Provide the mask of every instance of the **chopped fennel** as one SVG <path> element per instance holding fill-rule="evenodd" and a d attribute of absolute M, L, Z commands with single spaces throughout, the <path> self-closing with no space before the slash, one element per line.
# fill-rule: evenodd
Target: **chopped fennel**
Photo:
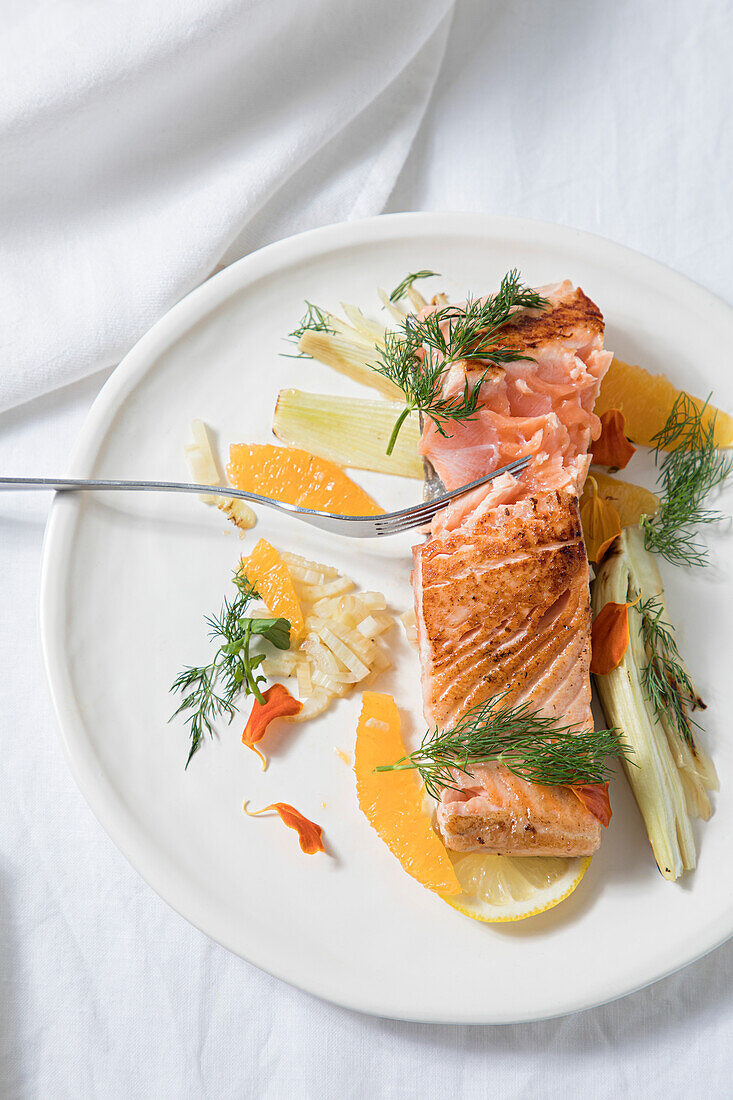
<path fill-rule="evenodd" d="M 305 617 L 305 633 L 303 639 L 286 653 L 268 656 L 262 667 L 266 675 L 296 678 L 303 709 L 290 720 L 301 722 L 324 711 L 335 698 L 345 696 L 357 685 L 364 686 L 380 672 L 391 667 L 391 662 L 380 640 L 382 635 L 394 625 L 394 619 L 386 609 L 386 599 L 380 592 L 356 592 L 354 583 L 331 566 L 311 561 L 297 554 L 282 552 L 281 557 L 290 572 Z"/>

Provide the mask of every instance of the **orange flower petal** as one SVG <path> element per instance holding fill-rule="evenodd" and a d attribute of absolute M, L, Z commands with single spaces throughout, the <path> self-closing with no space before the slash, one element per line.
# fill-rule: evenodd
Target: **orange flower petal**
<path fill-rule="evenodd" d="M 628 608 L 638 602 L 640 595 L 631 603 L 618 603 L 610 601 L 604 606 L 594 620 L 592 627 L 592 655 L 590 671 L 597 675 L 606 675 L 618 667 L 626 652 L 629 642 Z"/>
<path fill-rule="evenodd" d="M 601 414 L 601 433 L 599 437 L 591 446 L 590 451 L 596 464 L 615 469 L 622 469 L 626 466 L 636 450 L 624 434 L 625 420 L 624 414 L 617 409 L 611 409 Z"/>
<path fill-rule="evenodd" d="M 601 823 L 605 828 L 609 825 L 612 815 L 609 793 L 609 783 L 601 783 L 572 786 L 571 790 L 581 802 Z"/>
<path fill-rule="evenodd" d="M 600 496 L 595 478 L 589 476 L 586 483 L 587 493 L 580 509 L 581 522 L 589 560 L 598 563 L 601 550 L 605 553 L 610 543 L 622 530 L 619 514 L 613 505 Z"/>
<path fill-rule="evenodd" d="M 264 705 L 255 699 L 246 725 L 243 732 L 242 739 L 243 743 L 258 754 L 263 763 L 263 771 L 266 763 L 265 756 L 254 746 L 262 739 L 270 722 L 279 717 L 291 716 L 299 713 L 302 708 L 302 703 L 295 699 L 283 684 L 274 684 L 263 693 Z"/>
<path fill-rule="evenodd" d="M 592 658 L 590 668 L 595 675 L 607 675 L 619 665 L 625 654 L 629 644 L 628 603 L 609 602 L 601 610 L 592 625 Z"/>
<path fill-rule="evenodd" d="M 618 536 L 617 534 L 613 534 L 599 546 L 596 554 L 595 563 L 596 565 L 600 565 L 603 561 L 608 553 L 608 552 Z"/>
<path fill-rule="evenodd" d="M 323 832 L 322 828 L 305 817 L 290 804 L 282 803 L 271 804 L 258 811 L 248 811 L 246 800 L 243 806 L 244 812 L 250 816 L 259 816 L 271 811 L 276 812 L 287 827 L 293 829 L 298 833 L 301 850 L 309 855 L 325 851 L 322 839 Z"/>

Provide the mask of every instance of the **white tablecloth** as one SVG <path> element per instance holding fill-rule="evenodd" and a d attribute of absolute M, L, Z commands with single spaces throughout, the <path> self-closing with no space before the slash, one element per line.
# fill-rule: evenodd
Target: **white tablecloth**
<path fill-rule="evenodd" d="M 0 133 L 0 149 L 18 190 L 7 214 L 3 337 L 14 347 L 0 368 L 0 416 L 0 470 L 39 474 L 63 469 L 76 433 L 111 364 L 152 319 L 216 265 L 272 237 L 320 222 L 379 210 L 418 131 L 386 209 L 472 209 L 539 217 L 599 232 L 667 262 L 731 301 L 733 295 L 732 133 L 730 123 L 733 11 L 724 0 L 570 1 L 555 4 L 459 0 L 441 69 L 449 4 L 391 5 L 409 20 L 377 10 L 359 31 L 390 38 L 390 18 L 399 19 L 405 57 L 389 49 L 390 71 L 373 84 L 359 75 L 360 98 L 322 131 L 322 156 L 298 161 L 299 185 L 289 189 L 273 154 L 278 190 L 237 153 L 238 120 L 226 112 L 227 150 L 206 180 L 191 181 L 185 141 L 193 101 L 165 100 L 165 127 L 152 123 L 146 153 L 160 155 L 154 173 L 136 162 L 136 175 L 168 197 L 212 188 L 216 201 L 185 209 L 196 230 L 175 255 L 165 223 L 153 239 L 146 219 L 136 217 L 138 236 L 95 290 L 92 268 L 114 237 L 125 226 L 131 165 L 125 161 L 127 90 L 156 69 L 135 67 L 133 27 L 91 57 L 82 17 L 111 18 L 112 5 L 7 5 L 1 19 L 22 22 L 32 9 L 38 35 L 36 55 L 13 58 L 17 113 Z M 212 944 L 173 912 L 138 878 L 93 818 L 64 766 L 43 679 L 35 633 L 38 566 L 47 502 L 33 497 L 0 498 L 1 701 L 3 766 L 0 770 L 0 1091 L 3 1097 L 395 1097 L 728 1097 L 733 1091 L 733 944 L 642 993 L 576 1016 L 532 1025 L 470 1028 L 403 1024 L 362 1017 L 290 989 Z M 181 61 L 223 11 L 243 35 L 257 18 L 264 52 L 276 5 L 233 3 L 200 4 L 201 19 L 157 29 L 156 50 Z M 103 140 L 98 161 L 83 138 L 85 114 L 99 109 L 91 93 L 102 72 L 114 74 L 107 89 L 121 113 L 119 132 Z M 79 248 L 90 267 L 76 314 L 68 310 L 69 286 L 48 294 L 48 282 L 79 272 Z M 43 149 L 55 156 L 44 177 L 51 199 L 42 225 L 31 218 Z M 43 145 L 62 115 L 66 77 L 81 96 L 74 120 Z M 66 72 L 58 59 L 58 7 L 68 14 Z M 44 98 L 31 93 L 38 62 L 55 73 Z M 84 203 L 102 192 L 107 198 L 87 225 Z M 129 276 L 148 265 L 150 282 L 137 294 Z M 65 144 L 84 160 L 86 194 L 75 194 L 80 169 Z M 307 92 L 315 67 L 299 66 L 295 77 Z M 24 127 L 38 126 L 39 111 L 47 123 L 24 145 Z M 207 94 L 217 100 L 217 72 L 207 73 Z M 358 68 L 359 38 L 343 65 Z M 206 111 L 189 131 L 204 140 Z M 116 269 L 124 317 L 114 310 Z M 23 183 L 10 149 L 25 158 Z M 620 936 L 634 936 L 632 910 Z M 249 91 L 238 106 L 245 127 Z M 323 105 L 314 92 L 309 102 L 316 116 Z M 394 80 L 399 110 L 388 98 Z"/>

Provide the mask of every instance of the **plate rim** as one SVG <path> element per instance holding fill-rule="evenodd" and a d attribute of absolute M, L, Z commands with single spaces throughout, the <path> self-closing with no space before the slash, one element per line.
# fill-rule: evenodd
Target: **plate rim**
<path fill-rule="evenodd" d="M 645 267 L 659 283 L 684 291 L 691 306 L 717 310 L 721 323 L 733 326 L 733 306 L 687 277 L 640 252 L 596 234 L 547 221 L 467 212 L 405 212 L 331 224 L 290 236 L 251 253 L 219 271 L 176 303 L 135 343 L 106 380 L 84 420 L 69 459 L 69 476 L 84 476 L 95 442 L 105 434 L 122 398 L 164 350 L 237 290 L 269 275 L 285 264 L 343 248 L 402 237 L 465 235 L 468 230 L 481 237 L 523 239 L 561 246 L 570 238 L 603 251 L 617 270 L 626 266 Z M 551 1019 L 600 1006 L 647 987 L 704 957 L 733 936 L 733 916 L 709 927 L 700 948 L 680 962 L 662 962 L 630 987 L 605 989 L 591 1000 L 581 995 L 561 997 L 555 1010 L 529 1015 L 525 1013 L 452 1013 L 449 1018 L 429 1013 L 390 1013 L 367 996 L 343 997 L 321 982 L 321 988 L 299 982 L 273 965 L 252 961 L 222 935 L 212 932 L 204 915 L 190 916 L 199 907 L 195 900 L 187 905 L 184 881 L 157 862 L 154 842 L 109 794 L 107 777 L 96 768 L 87 741 L 70 684 L 64 658 L 61 579 L 75 519 L 77 506 L 71 497 L 56 496 L 51 506 L 44 534 L 38 602 L 38 618 L 43 665 L 56 720 L 57 733 L 72 777 L 99 823 L 138 874 L 178 914 L 211 939 L 258 968 L 296 988 L 346 1009 L 397 1020 L 445 1024 L 504 1024 Z"/>

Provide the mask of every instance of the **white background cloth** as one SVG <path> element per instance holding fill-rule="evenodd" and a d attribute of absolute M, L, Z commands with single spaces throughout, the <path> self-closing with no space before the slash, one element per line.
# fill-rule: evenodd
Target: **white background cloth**
<path fill-rule="evenodd" d="M 459 0 L 452 24 L 449 0 L 411 2 L 160 0 L 155 4 L 11 0 L 2 6 L 0 138 L 0 282 L 0 470 L 28 474 L 62 471 L 82 419 L 111 366 L 164 310 L 217 266 L 261 244 L 308 226 L 389 209 L 471 209 L 538 217 L 600 232 L 666 262 L 733 300 L 731 78 L 733 11 L 725 0 L 513 2 Z M 608 1006 L 556 1021 L 495 1028 L 410 1025 L 362 1017 L 290 989 L 212 944 L 173 912 L 138 878 L 98 825 L 71 780 L 60 753 L 38 654 L 35 621 L 39 557 L 47 502 L 33 497 L 0 498 L 0 707 L 3 757 L 0 778 L 0 1092 L 3 1097 L 299 1097 L 618 1097 L 730 1096 L 733 1061 L 733 944 L 645 991 Z M 632 911 L 619 936 L 634 936 Z"/>

